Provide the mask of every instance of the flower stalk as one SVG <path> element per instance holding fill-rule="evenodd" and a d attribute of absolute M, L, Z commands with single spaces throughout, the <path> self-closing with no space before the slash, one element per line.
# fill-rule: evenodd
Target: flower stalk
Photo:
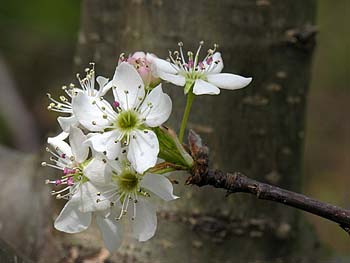
<path fill-rule="evenodd" d="M 191 109 L 193 101 L 195 97 L 195 96 L 191 90 L 190 90 L 187 96 L 186 106 L 185 109 L 181 124 L 180 130 L 179 133 L 179 140 L 182 144 L 183 140 L 185 131 L 187 124 L 187 123 Z"/>

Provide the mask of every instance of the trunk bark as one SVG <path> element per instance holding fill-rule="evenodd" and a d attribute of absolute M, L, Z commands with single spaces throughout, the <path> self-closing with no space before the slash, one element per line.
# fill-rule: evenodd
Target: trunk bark
<path fill-rule="evenodd" d="M 136 0 L 84 0 L 83 5 L 82 23 L 75 63 L 80 70 L 93 61 L 97 63 L 97 73 L 112 75 L 120 53 L 127 53 L 142 50 L 153 52 L 162 57 L 166 57 L 169 49 L 177 49 L 177 41 L 183 41 L 185 50 L 196 50 L 199 40 L 204 40 L 210 49 L 214 43 L 220 43 L 225 65 L 224 71 L 254 77 L 250 87 L 237 91 L 224 91 L 218 96 L 200 96 L 195 99 L 189 126 L 198 132 L 211 149 L 212 167 L 230 171 L 240 171 L 257 180 L 266 181 L 294 191 L 301 192 L 302 151 L 303 147 L 305 106 L 310 77 L 310 64 L 314 41 L 314 29 L 309 25 L 313 23 L 315 12 L 315 0 L 298 1 L 292 0 L 223 0 L 219 1 L 203 0 L 185 1 L 154 0 L 150 1 Z M 236 194 L 225 198 L 224 191 L 206 188 L 186 187 L 180 185 L 176 190 L 182 198 L 165 206 L 159 214 L 159 226 L 155 237 L 150 242 L 138 244 L 126 242 L 119 254 L 138 262 L 244 262 L 258 260 L 289 262 L 304 261 L 315 257 L 315 239 L 307 224 L 301 219 L 298 210 L 256 200 L 246 195 Z M 173 87 L 165 89 L 173 98 L 173 112 L 169 125 L 178 130 L 185 104 L 182 88 Z M 181 174 L 176 177 L 185 179 L 185 175 Z"/>

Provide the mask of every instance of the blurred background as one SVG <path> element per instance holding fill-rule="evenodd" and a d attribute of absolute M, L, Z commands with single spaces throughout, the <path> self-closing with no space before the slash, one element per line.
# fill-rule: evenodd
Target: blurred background
<path fill-rule="evenodd" d="M 44 0 L 33 0 L 29 1 L 2 1 L 0 7 L 0 144 L 29 153 L 40 151 L 47 135 L 55 133 L 58 126 L 54 114 L 45 110 L 48 103 L 46 96 L 47 91 L 57 96 L 61 92 L 60 86 L 76 81 L 73 65 L 79 27 L 81 2 L 77 0 L 48 1 Z M 304 194 L 350 209 L 350 173 L 350 123 L 348 115 L 350 111 L 350 93 L 349 89 L 350 71 L 350 0 L 318 0 L 317 21 L 319 32 L 313 60 L 312 79 L 308 100 L 307 124 L 304 163 Z M 316 228 L 321 240 L 330 248 L 335 250 L 339 255 L 350 256 L 349 237 L 336 225 L 314 216 L 307 217 Z"/>

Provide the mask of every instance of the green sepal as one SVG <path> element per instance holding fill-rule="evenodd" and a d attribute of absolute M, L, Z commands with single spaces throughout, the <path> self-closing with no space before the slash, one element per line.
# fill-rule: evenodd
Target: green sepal
<path fill-rule="evenodd" d="M 175 132 L 171 129 L 164 126 L 160 126 L 162 127 L 157 127 L 152 130 L 156 133 L 158 138 L 160 151 L 158 156 L 165 161 L 172 164 L 189 169 L 192 168 L 194 162 L 190 154 L 188 153 L 180 142 Z M 179 170 L 178 168 L 174 170 Z"/>
<path fill-rule="evenodd" d="M 184 89 L 184 93 L 185 95 L 189 93 L 189 92 L 192 88 L 193 85 L 195 81 L 195 79 L 186 79 L 186 83 Z"/>

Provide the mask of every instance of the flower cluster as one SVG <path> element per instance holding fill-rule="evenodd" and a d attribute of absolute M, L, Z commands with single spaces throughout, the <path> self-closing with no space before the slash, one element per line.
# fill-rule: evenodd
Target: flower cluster
<path fill-rule="evenodd" d="M 54 180 L 46 180 L 46 184 L 53 184 L 55 189 L 51 192 L 56 198 L 68 200 L 54 223 L 56 229 L 69 233 L 76 233 L 87 229 L 94 216 L 107 248 L 112 251 L 118 248 L 122 242 L 123 224 L 127 221 L 131 226 L 133 237 L 140 241 L 146 241 L 155 234 L 157 223 L 156 211 L 153 196 L 169 201 L 178 198 L 173 193 L 173 186 L 165 173 L 171 171 L 172 167 L 190 171 L 193 161 L 181 144 L 190 108 L 186 107 L 179 139 L 161 127 L 169 118 L 172 108 L 172 102 L 169 96 L 162 90 L 161 79 L 185 87 L 185 93 L 192 101 L 194 95 L 209 94 L 220 94 L 218 87 L 226 89 L 235 89 L 243 87 L 252 80 L 231 74 L 220 73 L 223 67 L 220 53 L 215 52 L 216 48 L 208 50 L 207 56 L 203 60 L 199 60 L 200 46 L 195 55 L 189 51 L 186 61 L 180 42 L 180 51 L 170 53 L 170 61 L 160 59 L 154 55 L 137 52 L 127 57 L 121 54 L 113 78 L 109 79 L 101 76 L 95 78 L 95 66 L 92 62 L 82 78 L 78 75 L 79 87 L 73 84 L 61 87 L 66 95 L 56 100 L 49 94 L 50 103 L 47 109 L 64 114 L 57 119 L 62 131 L 58 136 L 48 138 L 48 145 L 46 149 L 51 155 L 49 162 L 43 162 L 42 165 L 60 170 L 60 177 Z"/>

